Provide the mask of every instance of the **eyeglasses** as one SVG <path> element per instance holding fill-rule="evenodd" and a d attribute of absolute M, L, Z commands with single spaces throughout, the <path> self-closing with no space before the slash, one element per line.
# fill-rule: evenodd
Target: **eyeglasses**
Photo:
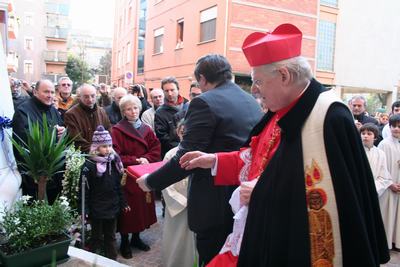
<path fill-rule="evenodd" d="M 62 85 L 63 86 L 68 87 L 72 86 L 70 85 L 72 84 L 64 83 L 60 85 Z"/>

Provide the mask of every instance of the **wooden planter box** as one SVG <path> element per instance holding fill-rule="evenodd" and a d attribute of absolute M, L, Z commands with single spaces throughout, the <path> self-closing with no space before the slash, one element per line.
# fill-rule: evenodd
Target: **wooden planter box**
<path fill-rule="evenodd" d="M 11 255 L 5 255 L 0 249 L 0 256 L 1 262 L 0 266 L 5 267 L 40 267 L 52 264 L 53 256 L 54 252 L 55 254 L 57 264 L 58 263 L 66 261 L 69 257 L 67 254 L 69 245 L 71 241 L 70 237 L 66 237 L 66 240 L 60 241 L 53 243 L 37 248 L 19 253 Z"/>

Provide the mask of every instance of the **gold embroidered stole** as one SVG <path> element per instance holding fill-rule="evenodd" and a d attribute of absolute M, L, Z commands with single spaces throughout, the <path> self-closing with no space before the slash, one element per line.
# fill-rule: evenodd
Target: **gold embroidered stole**
<path fill-rule="evenodd" d="M 311 266 L 315 267 L 342 266 L 342 255 L 340 229 L 334 189 L 327 159 L 324 141 L 323 130 L 324 122 L 328 108 L 335 102 L 342 102 L 331 90 L 320 94 L 315 105 L 303 127 L 302 132 L 302 144 L 304 165 L 305 181 L 305 185 L 307 200 L 308 216 L 309 222 Z"/>

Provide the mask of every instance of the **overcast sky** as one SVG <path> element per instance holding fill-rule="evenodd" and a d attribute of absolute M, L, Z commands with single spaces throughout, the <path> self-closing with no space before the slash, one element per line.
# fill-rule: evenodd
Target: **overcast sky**
<path fill-rule="evenodd" d="M 115 0 L 71 0 L 70 12 L 70 16 L 72 27 L 72 29 L 79 29 L 89 31 L 90 34 L 97 36 L 112 37 L 113 33 L 114 21 L 114 4 Z"/>

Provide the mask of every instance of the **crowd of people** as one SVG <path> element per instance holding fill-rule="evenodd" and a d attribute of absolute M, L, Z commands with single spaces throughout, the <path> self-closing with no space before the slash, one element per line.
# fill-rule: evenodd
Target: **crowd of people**
<path fill-rule="evenodd" d="M 34 86 L 10 77 L 10 83 L 14 104 L 13 133 L 24 140 L 29 119 L 43 124 L 43 113 L 47 118 L 48 125 L 56 128 L 58 137 L 66 132 L 74 138 L 75 146 L 88 155 L 80 176 L 86 183 L 85 211 L 92 226 L 91 249 L 112 259 L 117 258 L 116 231 L 121 235 L 120 254 L 125 258 L 132 258 L 131 246 L 147 252 L 150 248 L 139 235 L 156 222 L 154 191 L 162 191 L 165 208 L 162 250 L 164 266 L 192 266 L 195 261 L 201 266 L 376 266 L 389 260 L 388 249 L 400 249 L 399 208 L 400 124 L 400 101 L 393 102 L 390 114 L 381 113 L 375 119 L 366 112 L 366 99 L 360 95 L 355 96 L 345 105 L 330 91 L 314 79 L 308 62 L 301 54 L 302 32 L 292 24 L 282 24 L 272 32 L 250 34 L 244 41 L 242 50 L 252 70 L 252 94 L 248 94 L 233 82 L 231 65 L 224 56 L 213 54 L 205 55 L 197 61 L 194 71 L 196 81 L 190 85 L 189 100 L 180 95 L 178 79 L 171 77 L 163 78 L 159 87 L 148 92 L 142 84 L 112 88 L 104 84 L 97 85 L 83 84 L 72 94 L 73 82 L 67 77 L 60 78 L 56 86 L 50 80 L 40 80 Z M 156 171 L 135 179 L 126 175 L 126 169 L 133 165 L 144 165 L 162 160 L 167 162 Z M 50 180 L 46 191 L 50 203 L 61 191 L 62 174 Z M 36 198 L 37 184 L 27 175 L 23 174 L 22 192 Z"/>

